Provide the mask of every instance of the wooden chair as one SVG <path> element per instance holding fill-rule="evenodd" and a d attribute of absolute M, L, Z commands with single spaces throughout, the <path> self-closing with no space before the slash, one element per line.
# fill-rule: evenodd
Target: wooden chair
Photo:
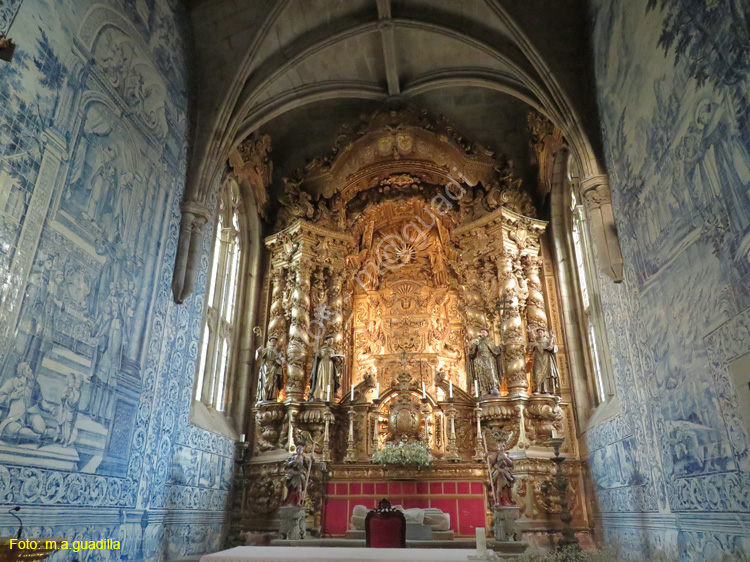
<path fill-rule="evenodd" d="M 379 548 L 406 548 L 406 522 L 404 514 L 400 511 L 393 509 L 389 500 L 383 498 L 378 504 L 378 509 L 369 511 L 366 517 L 365 522 L 366 547 Z"/>

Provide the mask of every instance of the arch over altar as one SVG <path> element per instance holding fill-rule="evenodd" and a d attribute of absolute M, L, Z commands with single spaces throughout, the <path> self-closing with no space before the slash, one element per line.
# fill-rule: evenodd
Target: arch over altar
<path fill-rule="evenodd" d="M 255 431 L 252 448 L 244 460 L 245 490 L 238 516 L 246 527 L 263 529 L 279 509 L 284 457 L 295 448 L 294 434 L 308 431 L 324 470 L 314 473 L 308 502 L 315 526 L 324 534 L 343 535 L 355 502 L 369 505 L 396 477 L 394 471 L 372 463 L 373 455 L 389 443 L 424 443 L 436 460 L 429 468 L 398 468 L 397 477 L 426 483 L 428 495 L 399 485 L 396 499 L 420 507 L 450 507 L 455 513 L 453 529 L 457 535 L 471 535 L 490 513 L 484 461 L 488 450 L 503 442 L 515 458 L 518 476 L 514 491 L 523 529 L 530 533 L 546 531 L 554 503 L 547 493 L 551 471 L 545 441 L 559 433 L 567 436 L 566 454 L 578 453 L 564 346 L 554 337 L 561 332 L 554 277 L 545 240 L 546 222 L 537 219 L 532 199 L 515 176 L 512 162 L 462 137 L 446 121 L 413 107 L 380 110 L 361 122 L 344 128 L 331 150 L 285 179 L 274 231 L 265 241 L 269 256 L 262 333 L 265 340 L 276 338 L 283 357 L 284 385 L 278 396 L 253 398 Z M 316 391 L 317 400 L 308 392 L 314 355 L 331 343 L 330 357 L 340 356 L 340 390 Z M 583 521 L 587 507 L 579 461 L 570 462 L 575 499 L 574 517 Z M 480 518 L 459 517 L 461 511 L 483 514 Z"/>

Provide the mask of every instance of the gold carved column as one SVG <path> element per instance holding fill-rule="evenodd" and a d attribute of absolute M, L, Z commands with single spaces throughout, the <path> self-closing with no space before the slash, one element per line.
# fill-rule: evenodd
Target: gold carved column
<path fill-rule="evenodd" d="M 303 399 L 307 381 L 305 371 L 309 345 L 310 284 L 311 266 L 303 256 L 298 256 L 293 263 L 292 268 L 294 272 L 293 288 L 291 294 L 291 310 L 287 349 L 287 380 L 285 390 L 288 399 L 299 400 Z"/>
<path fill-rule="evenodd" d="M 272 270 L 272 285 L 271 294 L 270 317 L 267 337 L 276 336 L 282 343 L 286 339 L 287 325 L 283 305 L 283 298 L 285 286 L 284 268 L 280 265 Z"/>
<path fill-rule="evenodd" d="M 544 302 L 543 291 L 540 274 L 541 259 L 536 255 L 525 254 L 521 259 L 527 284 L 528 290 L 528 295 L 526 303 L 526 315 L 527 327 L 533 329 L 540 327 L 547 328 L 547 319 L 545 311 L 546 307 Z"/>
<path fill-rule="evenodd" d="M 525 364 L 525 343 L 519 305 L 518 285 L 513 272 L 513 259 L 509 252 L 505 252 L 498 260 L 498 272 L 503 309 L 502 320 L 503 354 L 503 366 L 509 394 L 513 396 L 526 391 L 527 387 L 527 380 Z"/>

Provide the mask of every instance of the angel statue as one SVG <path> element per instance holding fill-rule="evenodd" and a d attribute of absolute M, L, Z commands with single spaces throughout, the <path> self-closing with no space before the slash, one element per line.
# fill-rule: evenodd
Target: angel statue
<path fill-rule="evenodd" d="M 477 381 L 481 395 L 499 395 L 500 380 L 502 371 L 502 350 L 500 346 L 495 345 L 489 337 L 489 331 L 485 328 L 480 329 L 480 336 L 471 342 L 469 350 L 469 366 L 472 376 Z"/>
<path fill-rule="evenodd" d="M 310 387 L 308 395 L 308 401 L 317 400 L 330 401 L 331 397 L 335 396 L 340 386 L 341 371 L 343 366 L 343 355 L 336 354 L 333 345 L 334 335 L 327 335 L 322 346 L 316 352 L 313 359 L 310 377 Z"/>
<path fill-rule="evenodd" d="M 256 351 L 256 358 L 260 363 L 257 391 L 257 401 L 276 401 L 279 393 L 283 386 L 283 368 L 282 370 L 283 356 L 282 352 L 278 347 L 278 338 L 271 335 L 265 348 L 259 347 Z"/>
<path fill-rule="evenodd" d="M 557 347 L 554 343 L 555 338 L 554 333 L 540 327 L 536 329 L 536 335 L 534 341 L 530 342 L 529 346 L 533 354 L 532 381 L 532 394 L 548 394 L 560 396 L 560 375 L 556 359 Z"/>
<path fill-rule="evenodd" d="M 489 460 L 490 470 L 490 478 L 492 479 L 495 496 L 494 500 L 496 505 L 505 506 L 510 506 L 515 505 L 512 498 L 512 488 L 515 479 L 513 473 L 513 461 L 506 451 L 503 442 L 498 442 L 496 446 L 496 451 L 490 454 Z"/>

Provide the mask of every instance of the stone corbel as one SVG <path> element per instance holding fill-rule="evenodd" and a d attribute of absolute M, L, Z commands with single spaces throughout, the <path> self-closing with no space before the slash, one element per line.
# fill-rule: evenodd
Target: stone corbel
<path fill-rule="evenodd" d="M 198 202 L 182 202 L 181 207 L 182 215 L 172 285 L 173 297 L 176 303 L 181 304 L 193 291 L 204 227 L 211 217 L 210 210 Z"/>
<path fill-rule="evenodd" d="M 584 179 L 581 183 L 581 193 L 584 201 L 591 233 L 596 249 L 599 264 L 603 272 L 617 284 L 623 280 L 623 260 L 618 236 L 614 219 L 608 177 L 604 175 L 596 175 Z"/>

